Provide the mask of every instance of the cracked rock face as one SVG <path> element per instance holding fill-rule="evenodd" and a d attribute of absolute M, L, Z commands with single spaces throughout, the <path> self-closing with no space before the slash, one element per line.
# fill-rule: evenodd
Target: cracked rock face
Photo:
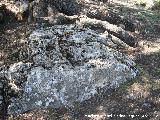
<path fill-rule="evenodd" d="M 45 28 L 39 29 L 35 31 L 30 35 L 29 40 L 29 48 L 31 52 L 31 57 L 33 60 L 33 64 L 32 66 L 25 75 L 28 79 L 24 83 L 22 88 L 24 92 L 20 98 L 12 98 L 12 102 L 8 109 L 9 114 L 18 114 L 30 110 L 38 108 L 57 108 L 63 106 L 73 107 L 74 102 L 81 102 L 88 99 L 92 96 L 97 93 L 97 88 L 102 88 L 106 89 L 111 88 L 116 88 L 122 83 L 136 76 L 136 72 L 134 68 L 135 65 L 133 61 L 123 54 L 116 51 L 111 48 L 109 48 L 107 43 L 110 42 L 107 36 L 95 32 L 95 31 L 74 25 L 54 25 L 56 26 Z M 12 71 L 10 69 L 10 73 L 16 79 L 12 72 L 18 71 L 13 68 L 13 67 L 17 65 L 12 65 Z M 17 67 L 17 69 L 24 70 L 20 67 Z M 21 66 L 23 66 L 27 68 L 26 64 Z M 20 73 L 22 77 L 24 75 Z M 17 78 L 20 79 L 20 77 Z"/>

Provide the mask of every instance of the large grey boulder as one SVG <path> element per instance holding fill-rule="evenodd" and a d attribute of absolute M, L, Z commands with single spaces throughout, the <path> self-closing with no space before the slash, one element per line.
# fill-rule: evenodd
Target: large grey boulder
<path fill-rule="evenodd" d="M 120 86 L 120 84 L 135 77 L 136 76 L 135 63 L 127 56 L 109 47 L 112 43 L 110 39 L 107 37 L 107 33 L 98 33 L 95 31 L 76 25 L 72 24 L 73 25 L 56 25 L 52 27 L 38 29 L 31 34 L 29 38 L 30 59 L 34 60 L 33 61 L 33 65 L 31 66 L 27 63 L 14 63 L 17 65 L 12 65 L 8 72 L 11 80 L 14 76 L 14 81 L 22 79 L 23 74 L 27 77 L 26 82 L 23 82 L 21 89 L 24 91 L 21 97 L 17 98 L 12 98 L 12 102 L 8 109 L 8 114 L 18 114 L 30 110 L 38 108 L 58 108 L 62 106 L 73 107 L 75 102 L 81 102 L 85 100 L 90 99 L 93 95 L 97 94 L 97 89 L 100 88 L 107 89 L 112 88 L 116 88 Z M 24 72 L 19 74 L 22 77 L 18 77 L 18 69 L 19 70 L 24 70 Z M 24 66 L 27 69 L 23 69 Z M 16 75 L 13 74 L 16 73 Z"/>

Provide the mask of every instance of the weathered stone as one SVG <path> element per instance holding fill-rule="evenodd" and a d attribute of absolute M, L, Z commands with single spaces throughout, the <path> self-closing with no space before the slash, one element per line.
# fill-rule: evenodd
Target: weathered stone
<path fill-rule="evenodd" d="M 7 74 L 8 72 L 7 77 L 9 78 L 6 78 L 13 82 L 14 80 L 16 83 L 20 83 L 26 80 L 25 79 L 25 78 L 28 73 L 29 68 L 30 70 L 31 64 L 32 63 L 27 63 L 20 62 L 16 63 L 10 66 L 10 69 L 9 67 Z"/>
<path fill-rule="evenodd" d="M 116 88 L 122 83 L 136 76 L 135 64 L 130 58 L 123 54 L 113 49 L 108 46 L 109 38 L 106 36 L 89 29 L 77 25 L 71 24 L 73 25 L 56 25 L 52 27 L 39 29 L 35 31 L 30 35 L 29 40 L 29 48 L 31 52 L 30 55 L 33 60 L 34 65 L 28 71 L 24 76 L 27 76 L 27 81 L 23 84 L 23 88 L 24 92 L 21 98 L 12 98 L 12 102 L 8 109 L 8 114 L 16 114 L 24 112 L 30 110 L 38 108 L 57 108 L 63 106 L 71 107 L 74 106 L 74 102 L 81 102 L 90 98 L 97 93 L 97 88 L 102 88 L 107 89 L 112 88 Z M 21 71 L 21 66 L 25 65 L 27 64 L 18 63 L 11 66 L 9 71 L 9 78 L 16 78 L 20 79 L 16 75 L 17 71 Z M 14 72 L 14 75 L 10 74 Z"/>

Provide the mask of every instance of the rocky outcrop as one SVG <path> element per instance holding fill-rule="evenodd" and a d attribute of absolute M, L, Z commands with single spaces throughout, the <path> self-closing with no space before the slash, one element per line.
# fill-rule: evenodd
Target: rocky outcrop
<path fill-rule="evenodd" d="M 26 111 L 38 108 L 58 108 L 62 106 L 70 107 L 74 106 L 74 102 L 81 102 L 91 98 L 93 95 L 98 94 L 97 90 L 100 88 L 106 89 L 112 88 L 116 88 L 122 83 L 135 77 L 137 73 L 134 62 L 127 56 L 119 52 L 111 47 L 109 46 L 117 46 L 108 36 L 108 32 L 101 33 L 95 30 L 92 30 L 83 26 L 76 24 L 71 24 L 67 25 L 56 25 L 49 27 L 38 29 L 32 32 L 28 39 L 28 45 L 30 53 L 29 61 L 32 61 L 32 63 L 25 63 L 21 62 L 13 64 L 9 69 L 7 75 L 10 82 L 21 86 L 15 87 L 15 91 L 24 91 L 21 93 L 21 97 L 13 97 L 9 106 L 8 111 L 9 114 L 17 114 L 22 113 Z M 14 84 L 10 85 L 14 88 Z"/>
<path fill-rule="evenodd" d="M 6 3 L 7 9 L 7 13 L 4 17 L 11 15 L 15 18 L 17 14 L 20 14 L 20 19 L 29 12 L 28 17 L 31 12 L 33 18 L 35 18 L 36 26 L 31 30 L 29 25 L 25 31 L 29 30 L 33 33 L 28 32 L 24 34 L 28 37 L 24 37 L 19 41 L 24 41 L 25 46 L 24 48 L 13 51 L 8 59 L 12 62 L 5 66 L 5 70 L 0 70 L 0 103 L 1 113 L 17 114 L 39 108 L 58 108 L 62 106 L 73 107 L 75 102 L 82 102 L 89 99 L 96 94 L 99 94 L 101 89 L 108 91 L 109 88 L 114 89 L 118 87 L 124 82 L 133 78 L 137 75 L 137 71 L 135 67 L 135 63 L 126 55 L 118 52 L 124 50 L 131 51 L 136 50 L 136 39 L 132 34 L 135 30 L 135 26 L 129 21 L 127 21 L 114 14 L 108 13 L 105 6 L 98 5 L 96 1 L 85 1 L 84 4 L 79 4 L 74 0 L 66 1 L 68 0 L 53 1 L 45 0 L 32 2 L 33 3 L 22 1 L 10 4 Z M 18 35 L 14 35 L 11 40 L 17 38 Z M 52 27 L 45 27 L 46 24 Z M 79 10 L 82 6 L 84 9 Z M 46 1 L 46 5 L 42 3 Z M 96 5 L 92 4 L 96 2 Z M 4 76 L 1 76 L 2 72 Z"/>

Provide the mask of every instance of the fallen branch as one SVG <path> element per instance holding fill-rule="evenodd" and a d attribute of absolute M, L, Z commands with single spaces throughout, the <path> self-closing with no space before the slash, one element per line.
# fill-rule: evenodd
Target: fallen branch
<path fill-rule="evenodd" d="M 135 28 L 135 24 L 131 21 L 129 19 L 123 18 L 115 13 L 107 10 L 106 9 L 102 9 L 96 7 L 92 8 L 91 7 L 91 11 L 90 8 L 86 14 L 89 18 L 93 18 L 104 21 L 107 21 L 112 24 L 118 25 L 122 24 L 126 27 L 124 29 L 128 31 L 134 32 L 136 27 Z"/>
<path fill-rule="evenodd" d="M 94 25 L 99 24 L 105 28 L 108 32 L 109 33 L 120 39 L 125 43 L 132 47 L 135 47 L 136 45 L 136 40 L 130 33 L 125 31 L 125 30 L 120 27 L 118 27 L 115 25 L 108 23 L 110 22 L 104 21 L 103 21 L 95 19 L 90 18 L 86 16 L 82 16 L 81 18 L 80 16 L 80 23 L 84 25 L 89 24 L 90 24 Z"/>

